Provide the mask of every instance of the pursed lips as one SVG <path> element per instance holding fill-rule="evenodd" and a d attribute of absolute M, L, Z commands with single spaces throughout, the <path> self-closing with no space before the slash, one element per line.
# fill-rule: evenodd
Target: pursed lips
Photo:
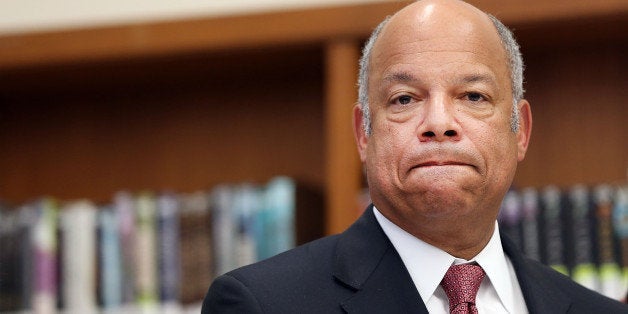
<path fill-rule="evenodd" d="M 424 162 L 419 164 L 412 168 L 428 167 L 435 166 L 469 166 L 474 167 L 471 165 L 466 163 L 454 161 L 427 161 L 429 162 Z"/>
<path fill-rule="evenodd" d="M 436 170 L 441 168 L 446 171 L 447 167 L 470 167 L 470 169 L 478 170 L 476 166 L 472 164 L 467 163 L 458 161 L 436 161 L 432 160 L 430 161 L 421 162 L 410 168 L 408 171 L 412 171 L 416 169 L 424 169 L 426 170 L 431 169 Z M 452 170 L 455 168 L 451 168 Z"/>

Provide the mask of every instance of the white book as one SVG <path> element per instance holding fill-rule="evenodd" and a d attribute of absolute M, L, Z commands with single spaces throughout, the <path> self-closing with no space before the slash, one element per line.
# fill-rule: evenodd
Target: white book
<path fill-rule="evenodd" d="M 95 313 L 97 308 L 96 293 L 96 222 L 97 208 L 90 201 L 76 201 L 65 204 L 61 214 L 60 224 L 63 242 L 62 259 L 63 279 L 63 302 L 66 313 Z"/>

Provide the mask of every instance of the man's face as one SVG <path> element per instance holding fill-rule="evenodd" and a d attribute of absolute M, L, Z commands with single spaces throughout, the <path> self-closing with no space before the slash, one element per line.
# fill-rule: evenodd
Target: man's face
<path fill-rule="evenodd" d="M 528 128 L 526 124 L 518 134 L 511 131 L 512 90 L 507 57 L 495 29 L 488 19 L 478 24 L 464 19 L 436 18 L 441 12 L 432 8 L 431 12 L 399 12 L 384 29 L 374 47 L 370 62 L 369 92 L 372 132 L 368 137 L 358 129 L 357 136 L 361 158 L 365 165 L 373 202 L 385 215 L 402 227 L 418 219 L 424 222 L 457 219 L 464 219 L 471 224 L 477 220 L 494 221 L 502 199 L 512 181 L 518 160 L 523 159 L 527 145 Z M 360 129 L 361 111 L 355 109 L 356 128 Z M 527 103 L 522 102 L 524 109 L 529 109 Z"/>

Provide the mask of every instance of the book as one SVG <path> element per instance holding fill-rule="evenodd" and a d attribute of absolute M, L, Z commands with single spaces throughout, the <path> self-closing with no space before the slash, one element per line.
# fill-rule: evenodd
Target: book
<path fill-rule="evenodd" d="M 539 199 L 537 190 L 533 188 L 526 188 L 521 191 L 521 196 L 522 202 L 521 206 L 522 212 L 522 227 L 523 249 L 524 253 L 530 258 L 539 261 L 541 260 L 540 229 L 538 221 L 539 217 L 539 204 L 538 206 Z"/>
<path fill-rule="evenodd" d="M 118 221 L 118 235 L 121 246 L 122 284 L 122 304 L 135 303 L 136 299 L 135 297 L 136 293 L 135 284 L 136 273 L 135 264 L 136 246 L 135 239 L 136 235 L 135 210 L 135 202 L 133 196 L 127 192 L 122 191 L 115 194 L 113 202 L 113 209 Z"/>
<path fill-rule="evenodd" d="M 600 185 L 595 188 L 594 193 L 594 197 L 595 201 L 594 210 L 597 220 L 597 262 L 599 269 L 600 293 L 614 299 L 618 299 L 622 298 L 626 291 L 622 289 L 622 277 L 621 268 L 615 248 L 618 244 L 615 235 L 612 219 L 613 202 L 612 195 L 612 187 L 608 185 Z"/>
<path fill-rule="evenodd" d="M 545 246 L 543 252 L 543 262 L 558 271 L 569 276 L 569 270 L 567 267 L 564 250 L 565 238 L 563 231 L 563 221 L 561 195 L 560 190 L 555 186 L 547 186 L 542 190 L 543 222 L 542 233 L 543 231 Z"/>
<path fill-rule="evenodd" d="M 275 177 L 268 182 L 265 188 L 264 212 L 265 216 L 264 220 L 265 236 L 262 240 L 266 242 L 266 246 L 267 250 L 260 255 L 260 260 L 280 253 L 292 248 L 296 245 L 295 219 L 296 211 L 296 183 L 291 179 L 287 177 Z"/>
<path fill-rule="evenodd" d="M 81 201 L 75 201 L 64 204 L 59 218 L 62 237 L 62 254 L 61 258 L 62 268 L 63 296 L 63 305 L 66 312 L 73 313 L 96 313 L 97 309 L 96 280 L 96 259 L 97 255 L 96 232 L 97 207 L 88 200 Z"/>
<path fill-rule="evenodd" d="M 177 303 L 179 299 L 179 290 L 181 266 L 180 264 L 179 245 L 180 238 L 179 229 L 179 212 L 180 212 L 178 196 L 173 193 L 165 193 L 157 196 L 157 222 L 158 228 L 157 237 L 158 251 L 159 297 L 160 301 L 166 304 Z"/>
<path fill-rule="evenodd" d="M 211 200 L 212 226 L 212 235 L 214 254 L 214 270 L 216 275 L 221 275 L 236 268 L 235 241 L 237 231 L 236 220 L 233 209 L 234 196 L 232 187 L 227 185 L 220 185 L 213 189 L 210 196 Z"/>
<path fill-rule="evenodd" d="M 120 240 L 120 234 L 118 228 L 118 216 L 111 206 L 101 208 L 98 214 L 99 246 L 98 244 L 99 274 L 99 296 L 100 303 L 103 309 L 116 309 L 123 305 L 123 290 L 124 292 L 123 281 L 122 250 Z"/>
<path fill-rule="evenodd" d="M 594 262 L 593 249 L 593 235 L 592 228 L 595 224 L 593 215 L 591 214 L 588 191 L 586 187 L 582 185 L 576 185 L 569 190 L 569 198 L 571 217 L 571 233 L 573 238 L 571 250 L 573 251 L 573 258 L 572 277 L 575 281 L 592 290 L 598 291 L 599 288 L 597 268 Z"/>
<path fill-rule="evenodd" d="M 34 204 L 24 204 L 17 209 L 18 215 L 18 224 L 17 237 L 22 240 L 19 250 L 19 267 L 18 271 L 19 279 L 19 293 L 20 298 L 18 308 L 25 310 L 32 310 L 32 298 L 34 286 L 34 269 L 35 265 L 34 258 L 34 234 L 33 229 L 38 217 Z"/>
<path fill-rule="evenodd" d="M 57 206 L 55 201 L 50 198 L 45 198 L 37 202 L 35 212 L 35 219 L 33 223 L 31 231 L 32 251 L 32 260 L 33 282 L 31 303 L 34 313 L 56 313 L 57 297 L 57 239 L 56 235 L 57 221 Z"/>
<path fill-rule="evenodd" d="M 516 190 L 509 190 L 506 194 L 502 202 L 498 217 L 500 228 L 515 244 L 519 249 L 523 249 L 522 218 L 522 207 L 521 198 Z"/>
<path fill-rule="evenodd" d="M 614 196 L 615 203 L 614 203 L 612 219 L 613 219 L 613 226 L 617 237 L 620 244 L 622 276 L 621 299 L 626 302 L 628 287 L 628 186 L 619 186 L 615 189 Z"/>
<path fill-rule="evenodd" d="M 257 224 L 259 209 L 262 200 L 258 188 L 250 184 L 245 183 L 234 187 L 232 191 L 233 197 L 232 207 L 234 222 L 236 229 L 234 243 L 234 268 L 244 266 L 258 261 L 258 244 L 264 240 L 255 236 L 259 234 L 260 224 Z"/>
<path fill-rule="evenodd" d="M 0 253 L 0 284 L 0 312 L 13 312 L 21 309 L 23 305 L 21 302 L 22 282 L 20 277 L 22 264 L 21 255 L 21 249 L 23 245 L 28 245 L 28 243 L 23 243 L 23 239 L 20 238 L 20 227 L 18 217 L 19 210 L 10 211 L 5 208 L 0 208 Z"/>
<path fill-rule="evenodd" d="M 135 256 L 135 279 L 137 303 L 143 308 L 151 308 L 155 307 L 158 301 L 157 245 L 156 224 L 156 215 L 157 211 L 156 204 L 153 194 L 149 192 L 143 192 L 136 197 L 135 202 L 136 223 L 135 242 L 136 255 Z"/>
<path fill-rule="evenodd" d="M 197 303 L 202 301 L 209 286 L 214 278 L 214 254 L 212 236 L 213 238 L 212 227 L 217 227 L 212 225 L 212 213 L 210 210 L 210 194 L 203 192 L 197 192 L 190 194 L 182 195 L 180 198 L 181 209 L 180 214 L 180 242 L 179 242 L 181 269 L 179 298 L 181 303 L 185 305 Z"/>

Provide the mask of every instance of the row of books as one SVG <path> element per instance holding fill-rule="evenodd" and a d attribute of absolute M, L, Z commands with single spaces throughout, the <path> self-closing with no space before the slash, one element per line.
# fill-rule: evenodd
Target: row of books
<path fill-rule="evenodd" d="M 550 186 L 540 189 L 528 188 L 517 190 L 510 190 L 503 201 L 498 220 L 502 231 L 509 235 L 528 257 L 535 259 L 558 270 L 584 286 L 617 300 L 625 300 L 628 290 L 628 186 L 601 185 L 590 188 L 580 185 L 565 189 L 560 189 L 554 186 Z"/>
<path fill-rule="evenodd" d="M 297 242 L 295 227 L 297 187 L 293 179 L 278 176 L 264 185 L 242 184 L 217 186 L 210 191 L 187 194 L 164 193 L 156 194 L 148 192 L 133 194 L 125 192 L 117 193 L 110 204 L 97 205 L 87 200 L 60 202 L 47 198 L 0 212 L 0 312 L 63 313 L 129 312 L 198 313 L 203 298 L 213 278 L 232 269 L 279 253 L 295 246 Z"/>

